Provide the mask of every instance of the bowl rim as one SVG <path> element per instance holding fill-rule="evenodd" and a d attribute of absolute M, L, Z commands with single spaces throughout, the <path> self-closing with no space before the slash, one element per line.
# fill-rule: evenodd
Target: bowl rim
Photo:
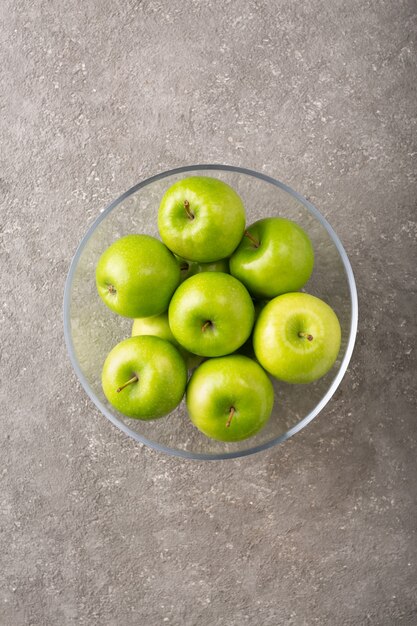
<path fill-rule="evenodd" d="M 136 441 L 158 451 L 178 457 L 199 460 L 221 460 L 237 458 L 261 452 L 287 440 L 306 426 L 316 417 L 331 399 L 346 373 L 355 345 L 358 322 L 358 299 L 355 279 L 349 259 L 339 238 L 329 223 L 312 203 L 299 193 L 279 180 L 260 172 L 238 166 L 215 164 L 199 164 L 184 166 L 165 171 L 145 179 L 129 189 L 108 205 L 93 222 L 81 240 L 72 259 L 64 287 L 63 312 L 64 334 L 66 346 L 72 366 L 82 386 L 89 397 L 100 411 L 110 422 Z M 284 433 L 262 444 L 254 446 L 243 451 L 211 453 L 192 452 L 169 447 L 146 438 L 130 428 L 110 412 L 98 399 L 79 366 L 72 340 L 70 324 L 70 298 L 73 279 L 80 256 L 90 238 L 98 226 L 112 210 L 127 198 L 149 184 L 173 175 L 199 171 L 227 171 L 251 176 L 269 183 L 288 193 L 301 203 L 322 225 L 326 229 L 338 251 L 342 261 L 348 282 L 351 300 L 351 321 L 348 341 L 345 354 L 338 372 L 329 387 L 326 393 L 310 413 Z"/>

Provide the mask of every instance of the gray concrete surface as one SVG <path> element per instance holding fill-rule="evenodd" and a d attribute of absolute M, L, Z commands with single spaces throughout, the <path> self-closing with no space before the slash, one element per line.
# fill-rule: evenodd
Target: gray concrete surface
<path fill-rule="evenodd" d="M 210 1 L 172 0 L 62 2 L 5 0 L 1 4 L 1 154 L 1 357 L 0 625 L 208 626 L 417 625 L 416 451 L 416 330 L 416 6 L 413 0 Z M 333 401 L 310 426 L 287 443 L 265 453 L 233 462 L 199 463 L 162 456 L 127 439 L 99 414 L 79 385 L 69 363 L 63 340 L 61 306 L 65 276 L 77 243 L 102 207 L 139 180 L 171 167 L 209 161 L 250 167 L 278 177 L 312 199 L 338 232 L 351 259 L 359 287 L 361 315 L 357 344 L 349 371 Z"/>

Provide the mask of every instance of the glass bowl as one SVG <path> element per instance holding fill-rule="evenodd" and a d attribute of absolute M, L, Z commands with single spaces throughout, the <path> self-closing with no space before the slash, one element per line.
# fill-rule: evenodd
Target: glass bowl
<path fill-rule="evenodd" d="M 99 216 L 83 238 L 74 256 L 66 282 L 64 298 L 64 324 L 66 344 L 75 372 L 88 395 L 103 414 L 122 431 L 136 440 L 164 452 L 183 457 L 208 460 L 238 457 L 264 450 L 284 441 L 305 427 L 323 408 L 334 394 L 346 371 L 354 346 L 357 327 L 357 295 L 353 273 L 345 251 L 335 232 L 315 207 L 302 196 L 284 184 L 266 175 L 238 167 L 215 165 L 195 165 L 164 172 L 139 183 L 110 204 Z M 307 386 L 292 385 L 273 380 L 276 397 L 272 416 L 265 428 L 252 438 L 240 442 L 224 443 L 209 439 L 197 430 L 188 418 L 184 400 L 170 415 L 156 420 L 144 421 L 128 418 L 117 412 L 107 401 L 101 388 L 101 371 L 105 358 L 112 347 L 131 334 L 132 320 L 120 317 L 107 308 L 97 294 L 95 283 L 95 266 L 102 252 L 116 239 L 130 233 L 144 233 L 157 237 L 157 211 L 164 192 L 175 182 L 190 175 L 204 175 L 219 178 L 233 187 L 241 196 L 247 212 L 247 224 L 266 216 L 281 216 L 294 220 L 306 230 L 312 241 L 315 253 L 315 265 L 313 273 L 304 290 L 325 300 L 337 313 L 342 329 L 341 349 L 336 364 L 325 377 Z"/>

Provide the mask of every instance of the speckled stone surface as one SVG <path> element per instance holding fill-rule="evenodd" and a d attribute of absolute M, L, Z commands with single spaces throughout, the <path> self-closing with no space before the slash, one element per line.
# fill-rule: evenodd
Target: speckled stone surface
<path fill-rule="evenodd" d="M 1 367 L 0 625 L 212 626 L 311 626 L 417 625 L 416 447 L 416 174 L 417 140 L 416 6 L 414 0 L 323 0 L 164 1 L 102 0 L 61 2 L 4 0 L 1 5 L 0 181 L 1 197 Z M 61 308 L 66 272 L 78 242 L 102 207 L 138 181 L 167 168 L 199 162 L 227 163 L 250 167 L 275 176 L 310 198 L 329 220 L 343 241 L 356 275 L 360 301 L 359 336 L 351 365 L 335 398 L 309 427 L 285 444 L 261 454 L 235 461 L 202 463 L 167 457 L 134 443 L 116 430 L 91 404 L 74 376 L 64 347 Z"/>

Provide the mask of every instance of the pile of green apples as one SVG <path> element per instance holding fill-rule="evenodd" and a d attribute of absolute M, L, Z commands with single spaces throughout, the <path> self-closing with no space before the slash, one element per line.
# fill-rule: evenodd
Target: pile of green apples
<path fill-rule="evenodd" d="M 219 179 L 195 176 L 178 181 L 165 192 L 159 208 L 158 225 L 161 241 L 145 234 L 133 234 L 117 239 L 101 256 L 96 267 L 96 283 L 98 292 L 105 304 L 119 315 L 133 319 L 132 336 L 117 344 L 106 357 L 102 372 L 102 386 L 106 398 L 120 412 L 128 417 L 146 420 L 164 417 L 179 405 L 185 393 L 188 413 L 193 424 L 207 436 L 220 441 L 238 441 L 254 435 L 266 424 L 272 413 L 274 394 L 271 377 L 290 383 L 309 383 L 325 375 L 335 363 L 340 348 L 341 330 L 337 316 L 328 304 L 316 297 L 299 291 L 310 278 L 314 263 L 314 251 L 308 234 L 293 221 L 278 217 L 264 218 L 246 228 L 244 205 L 236 191 Z"/>

